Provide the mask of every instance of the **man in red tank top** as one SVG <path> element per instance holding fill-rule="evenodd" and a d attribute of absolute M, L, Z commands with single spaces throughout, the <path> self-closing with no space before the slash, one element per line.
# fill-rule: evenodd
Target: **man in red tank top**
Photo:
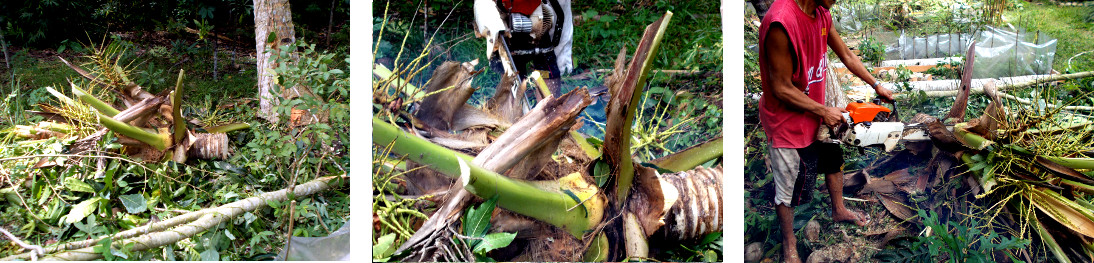
<path fill-rule="evenodd" d="M 843 202 L 842 150 L 839 145 L 819 142 L 815 139 L 817 130 L 821 124 L 834 126 L 843 121 L 841 108 L 824 106 L 825 90 L 825 79 L 828 67 L 827 52 L 830 46 L 852 73 L 874 86 L 876 93 L 884 99 L 892 100 L 892 92 L 879 86 L 876 81 L 866 70 L 857 56 L 852 54 L 833 27 L 829 9 L 836 0 L 776 0 L 765 15 L 760 30 L 760 63 L 763 94 L 760 100 L 760 121 L 769 141 L 767 164 L 775 174 L 776 190 L 775 204 L 783 237 L 784 262 L 800 262 L 793 229 L 793 206 L 804 202 L 810 198 L 815 177 L 822 173 L 826 175 L 826 183 L 831 197 L 833 221 L 850 222 L 860 226 L 865 225 L 866 217 L 846 208 Z"/>

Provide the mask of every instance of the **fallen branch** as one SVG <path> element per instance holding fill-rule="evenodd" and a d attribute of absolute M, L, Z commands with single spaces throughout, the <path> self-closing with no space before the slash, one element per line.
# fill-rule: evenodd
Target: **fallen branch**
<path fill-rule="evenodd" d="M 38 256 L 44 255 L 45 252 L 41 246 L 28 244 L 24 242 L 20 239 L 6 230 L 0 226 L 0 233 L 4 234 L 5 237 L 17 245 L 25 249 L 31 250 L 32 251 L 27 253 L 30 254 L 30 261 L 36 261 Z"/>
<path fill-rule="evenodd" d="M 1021 82 L 1008 81 L 1003 79 L 978 79 L 972 80 L 970 94 L 980 94 L 984 93 L 984 85 L 995 84 L 999 91 L 1003 91 L 1031 86 L 1044 83 L 1064 80 L 1068 80 L 1081 78 L 1094 77 L 1094 71 L 1087 71 L 1078 73 L 1055 75 L 1040 75 L 1017 77 L 1011 78 L 1012 80 L 1020 78 L 1029 80 Z M 925 97 L 949 97 L 956 96 L 958 92 L 956 85 L 952 83 L 955 80 L 948 80 L 946 81 L 922 81 L 917 83 L 949 83 L 945 86 L 953 89 L 946 90 L 923 90 Z M 894 94 L 896 100 L 908 100 L 911 94 L 905 93 Z M 851 87 L 857 90 L 867 86 Z M 912 89 L 918 89 L 915 82 Z M 886 84 L 882 86 L 892 85 Z"/>
<path fill-rule="evenodd" d="M 1061 108 L 1065 110 L 1086 111 L 1094 111 L 1094 107 L 1088 106 L 1063 106 L 1050 103 L 1045 103 L 1044 105 L 1049 108 Z M 1021 98 L 1005 93 L 999 92 L 1001 96 L 1019 103 L 1027 105 L 1033 105 L 1033 103 L 1029 100 Z"/>
<path fill-rule="evenodd" d="M 213 32 L 207 32 L 205 33 L 207 36 L 211 36 L 224 41 L 230 42 L 234 44 L 239 44 L 240 42 L 233 39 L 227 37 L 223 35 L 217 34 Z M 201 36 L 201 32 L 199 30 L 190 28 L 185 26 L 184 31 L 197 35 Z"/>
<path fill-rule="evenodd" d="M 288 199 L 288 189 L 283 189 L 278 191 L 265 193 L 257 196 L 241 200 L 215 208 L 208 208 L 186 214 L 156 223 L 122 232 L 109 236 L 113 241 L 113 246 L 122 246 L 133 244 L 132 251 L 140 251 L 175 243 L 181 240 L 192 237 L 234 217 L 265 207 L 270 200 L 283 201 Z M 94 252 L 94 245 L 108 236 L 95 239 L 80 241 L 46 248 L 47 253 L 53 253 L 59 251 L 70 250 L 49 256 L 43 260 L 64 260 L 87 261 L 101 258 L 102 254 Z M 295 187 L 293 194 L 298 197 L 311 195 L 345 183 L 349 176 L 327 176 Z M 31 253 L 25 253 L 0 259 L 0 261 L 10 261 L 20 259 L 29 259 Z M 167 232 L 167 228 L 183 224 L 188 222 Z"/>

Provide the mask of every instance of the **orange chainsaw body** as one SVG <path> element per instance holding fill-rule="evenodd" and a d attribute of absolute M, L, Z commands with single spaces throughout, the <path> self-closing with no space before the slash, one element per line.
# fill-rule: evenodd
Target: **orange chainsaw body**
<path fill-rule="evenodd" d="M 846 108 L 853 123 L 869 122 L 873 122 L 876 116 L 881 112 L 892 112 L 889 108 L 870 102 L 863 102 L 859 101 L 849 103 Z"/>

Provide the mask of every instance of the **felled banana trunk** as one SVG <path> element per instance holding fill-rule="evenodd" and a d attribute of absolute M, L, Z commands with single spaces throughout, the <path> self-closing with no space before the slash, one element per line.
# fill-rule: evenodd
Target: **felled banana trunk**
<path fill-rule="evenodd" d="M 721 199 L 722 177 L 721 167 L 707 168 L 700 166 L 688 171 L 664 174 L 659 174 L 652 168 L 637 166 L 635 172 L 635 187 L 628 200 L 627 209 L 622 216 L 624 247 L 627 258 L 643 259 L 649 257 L 648 238 L 674 241 L 696 239 L 710 233 L 722 230 L 722 204 Z"/>
<path fill-rule="evenodd" d="M 698 238 L 713 232 L 722 231 L 722 213 L 723 209 L 722 194 L 722 168 L 720 166 L 712 168 L 699 167 L 689 171 L 660 175 L 658 179 L 662 182 L 662 188 L 665 195 L 665 204 L 672 204 L 664 218 L 665 225 L 655 235 L 668 240 L 685 240 Z M 672 191 L 676 191 L 677 198 L 672 198 Z M 668 189 L 670 184 L 674 189 Z"/>
<path fill-rule="evenodd" d="M 203 133 L 199 134 L 194 134 L 193 143 L 196 147 L 192 147 L 188 150 L 189 156 L 200 159 L 214 160 L 219 159 L 223 160 L 228 158 L 232 152 L 230 143 L 226 134 L 224 133 Z"/>
<path fill-rule="evenodd" d="M 231 152 L 229 140 L 225 133 L 236 130 L 249 128 L 250 124 L 242 123 L 224 125 L 207 129 L 210 133 L 202 133 L 196 134 L 187 129 L 185 120 L 181 114 L 183 71 L 180 70 L 176 85 L 172 92 L 165 91 L 156 95 L 144 96 L 140 101 L 127 101 L 131 106 L 124 110 L 120 111 L 70 82 L 72 93 L 77 96 L 78 101 L 68 97 L 52 88 L 46 89 L 68 107 L 93 108 L 98 121 L 106 130 L 110 130 L 120 135 L 119 140 L 123 145 L 132 146 L 129 152 L 147 160 L 168 159 L 181 163 L 190 157 L 202 159 L 227 159 Z M 149 124 L 149 118 L 154 116 L 162 117 L 170 123 L 171 128 L 151 128 L 159 126 Z M 75 70 L 95 82 L 103 82 L 85 73 L 83 69 L 64 62 Z M 128 90 L 144 92 L 138 87 Z M 101 135 L 92 135 L 87 138 L 96 138 Z M 51 136 L 58 136 L 62 133 L 56 132 Z"/>

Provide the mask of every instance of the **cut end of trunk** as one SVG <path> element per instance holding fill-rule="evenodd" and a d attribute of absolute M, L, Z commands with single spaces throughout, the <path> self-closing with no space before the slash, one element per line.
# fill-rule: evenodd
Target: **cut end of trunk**
<path fill-rule="evenodd" d="M 202 159 L 226 159 L 230 156 L 231 152 L 230 144 L 227 135 L 223 133 L 207 133 L 205 134 L 196 134 L 193 139 L 193 145 L 188 152 L 191 157 Z"/>
<path fill-rule="evenodd" d="M 464 187 L 467 187 L 470 183 L 470 168 L 466 162 L 466 161 L 459 157 L 459 155 L 456 155 L 457 163 L 458 161 L 460 171 L 460 175 L 459 177 L 461 182 Z"/>
<path fill-rule="evenodd" d="M 698 238 L 710 233 L 722 230 L 722 211 L 723 207 L 721 198 L 722 182 L 721 166 L 712 168 L 699 167 L 690 171 L 660 175 L 662 179 L 670 184 L 661 186 L 664 188 L 675 187 L 678 193 L 679 198 L 671 207 L 665 218 L 666 225 L 657 231 L 664 240 L 686 240 Z"/>

